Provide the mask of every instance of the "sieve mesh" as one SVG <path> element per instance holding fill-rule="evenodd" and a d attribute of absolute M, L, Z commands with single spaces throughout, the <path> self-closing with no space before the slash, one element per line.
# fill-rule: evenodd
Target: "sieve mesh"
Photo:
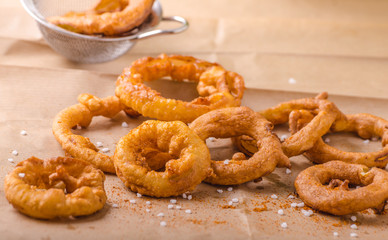
<path fill-rule="evenodd" d="M 172 17 L 162 18 L 162 9 L 160 3 L 156 0 L 154 3 L 150 17 L 140 26 L 136 29 L 128 33 L 123 37 L 114 37 L 92 36 L 84 35 L 71 32 L 65 30 L 47 22 L 45 19 L 50 16 L 62 15 L 70 11 L 83 11 L 91 8 L 96 5 L 99 0 L 21 0 L 22 4 L 30 15 L 34 17 L 43 36 L 47 43 L 56 51 L 72 61 L 86 63 L 94 63 L 110 61 L 122 55 L 132 48 L 138 39 L 144 38 L 157 35 L 164 34 L 178 33 L 184 30 L 189 26 L 185 19 L 176 16 Z M 180 28 L 165 30 L 152 30 L 161 20 L 177 21 L 183 24 Z"/>

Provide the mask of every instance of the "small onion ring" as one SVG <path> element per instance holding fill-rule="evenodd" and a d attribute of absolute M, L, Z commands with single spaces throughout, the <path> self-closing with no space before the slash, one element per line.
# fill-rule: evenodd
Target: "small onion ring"
<path fill-rule="evenodd" d="M 163 54 L 156 58 L 149 57 L 138 59 L 128 68 L 124 69 L 122 75 L 118 79 L 116 85 L 116 94 L 122 103 L 140 113 L 144 116 L 168 121 L 179 120 L 187 123 L 192 121 L 199 116 L 214 109 L 238 106 L 240 105 L 244 90 L 244 81 L 242 77 L 236 73 L 228 71 L 217 64 L 204 61 L 192 57 L 172 55 L 170 56 Z M 164 77 L 170 77 L 176 81 L 182 81 L 186 80 L 198 82 L 197 89 L 200 96 L 192 101 L 188 102 L 174 99 L 167 99 L 162 97 L 160 93 L 143 84 L 143 82 L 156 80 Z"/>
<path fill-rule="evenodd" d="M 78 125 L 85 128 L 90 125 L 93 117 L 101 115 L 110 118 L 112 118 L 125 108 L 119 101 L 118 98 L 113 96 L 101 99 L 89 94 L 81 94 L 78 98 L 80 103 L 69 107 L 63 110 L 57 114 L 53 122 L 52 130 L 55 137 L 62 147 L 70 156 L 90 162 L 95 166 L 105 172 L 115 173 L 115 170 L 112 158 L 102 153 L 100 153 L 93 143 L 88 138 L 72 133 L 71 129 Z"/>
<path fill-rule="evenodd" d="M 314 98 L 306 98 L 293 100 L 281 103 L 276 106 L 259 112 L 262 115 L 269 121 L 276 125 L 286 123 L 289 119 L 290 113 L 295 110 L 307 109 L 316 113 L 314 119 L 300 130 L 282 142 L 282 148 L 286 156 L 290 157 L 298 155 L 304 152 L 314 146 L 315 142 L 328 132 L 334 121 L 342 122 L 345 117 L 332 102 L 326 100 L 328 95 L 325 91 Z M 247 138 L 245 136 L 234 139 L 235 145 L 242 151 L 247 154 L 251 154 L 257 151 L 253 143 Z"/>
<path fill-rule="evenodd" d="M 114 162 L 116 169 L 117 176 L 123 181 L 125 185 L 133 191 L 145 195 L 157 197 L 163 197 L 176 196 L 192 190 L 206 178 L 212 172 L 210 166 L 210 153 L 204 142 L 189 128 L 183 122 L 177 121 L 165 122 L 152 120 L 148 120 L 136 128 L 132 129 L 126 136 L 122 137 L 117 144 L 114 156 Z"/>
<path fill-rule="evenodd" d="M 231 160 L 226 164 L 222 161 L 216 161 L 212 160 L 211 164 L 214 174 L 205 179 L 205 182 L 222 185 L 235 185 L 254 180 L 273 172 L 276 167 L 290 167 L 289 159 L 282 153 L 281 146 L 279 139 L 271 132 L 273 125 L 259 114 L 247 107 L 233 107 L 214 110 L 203 115 L 198 118 L 190 124 L 190 127 L 203 141 L 210 137 L 222 138 L 235 137 L 243 135 L 247 135 L 251 137 L 255 140 L 259 150 L 252 157 L 247 160 L 240 154 L 235 154 Z"/>
<path fill-rule="evenodd" d="M 32 157 L 17 164 L 15 169 L 5 177 L 4 189 L 6 197 L 11 204 L 22 213 L 35 218 L 44 219 L 52 219 L 58 217 L 65 217 L 89 215 L 103 208 L 107 199 L 104 188 L 104 183 L 105 177 L 102 171 L 95 168 L 90 164 L 84 161 L 76 159 L 64 157 L 59 157 L 46 160 L 42 160 L 35 157 Z"/>
<path fill-rule="evenodd" d="M 335 215 L 344 215 L 361 211 L 370 208 L 374 208 L 377 213 L 382 212 L 388 199 L 388 172 L 378 168 L 374 168 L 370 169 L 363 165 L 346 163 L 341 161 L 333 161 L 310 167 L 302 171 L 297 177 L 295 181 L 295 187 L 298 194 L 305 204 L 315 209 Z M 355 185 L 362 185 L 359 189 L 348 190 L 348 183 Z M 327 187 L 323 185 L 330 183 Z"/>
<path fill-rule="evenodd" d="M 335 159 L 350 163 L 361 164 L 365 165 L 368 167 L 379 167 L 383 168 L 388 164 L 388 121 L 379 117 L 370 114 L 362 113 L 358 114 L 352 114 L 346 115 L 346 121 L 342 121 L 340 124 L 334 124 L 331 129 L 331 132 L 356 132 L 361 138 L 368 139 L 374 137 L 382 137 L 382 149 L 378 151 L 365 153 L 363 152 L 348 152 L 340 150 L 325 143 L 321 137 L 313 146 L 313 147 L 305 152 L 305 156 L 315 163 L 324 163 Z M 292 132 L 297 132 L 297 130 L 310 121 L 313 116 L 310 112 L 305 112 L 296 112 L 290 116 L 290 128 Z"/>
<path fill-rule="evenodd" d="M 103 0 L 92 10 L 81 12 L 70 12 L 62 16 L 53 16 L 46 19 L 51 23 L 68 30 L 79 33 L 91 35 L 98 34 L 103 34 L 107 36 L 120 34 L 128 31 L 140 25 L 144 22 L 151 12 L 154 0 Z"/>

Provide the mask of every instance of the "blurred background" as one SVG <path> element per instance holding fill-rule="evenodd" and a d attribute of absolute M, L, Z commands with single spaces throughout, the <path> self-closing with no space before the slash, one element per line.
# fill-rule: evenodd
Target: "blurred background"
<path fill-rule="evenodd" d="M 81 64 L 72 62 L 53 51 L 42 38 L 34 20 L 23 8 L 19 1 L 0 0 L 0 67 L 14 66 L 48 68 L 81 69 L 117 75 L 135 59 L 145 56 L 156 56 L 161 53 L 189 55 L 206 60 L 218 62 L 229 70 L 238 72 L 245 78 L 247 87 L 251 88 L 272 89 L 291 91 L 312 92 L 327 91 L 332 94 L 367 97 L 388 98 L 384 91 L 388 78 L 388 0 L 273 0 L 208 0 L 204 1 L 192 0 L 160 0 L 164 16 L 178 15 L 186 18 L 190 24 L 188 30 L 179 34 L 155 37 L 139 41 L 130 51 L 123 56 L 110 62 L 97 64 Z M 171 24 L 162 24 L 159 28 L 169 28 Z"/>

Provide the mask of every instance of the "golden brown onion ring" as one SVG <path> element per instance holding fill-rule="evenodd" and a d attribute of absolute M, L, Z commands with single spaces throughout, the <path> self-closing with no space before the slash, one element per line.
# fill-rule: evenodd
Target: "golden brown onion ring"
<path fill-rule="evenodd" d="M 305 204 L 315 209 L 335 215 L 344 215 L 361 211 L 370 208 L 376 209 L 379 212 L 383 211 L 388 197 L 388 172 L 378 168 L 374 168 L 370 169 L 363 165 L 345 163 L 341 161 L 333 161 L 310 167 L 301 172 L 297 177 L 295 181 L 295 187 L 298 194 Z M 356 185 L 361 187 L 353 190 L 349 190 L 348 184 Z"/>
<path fill-rule="evenodd" d="M 57 114 L 53 122 L 53 134 L 64 150 L 73 157 L 87 161 L 91 163 L 98 168 L 105 172 L 115 173 L 115 169 L 113 163 L 113 159 L 105 154 L 100 153 L 93 143 L 88 138 L 72 133 L 71 129 L 76 126 L 86 127 L 89 126 L 94 116 L 104 116 L 109 118 L 113 118 L 117 114 L 125 107 L 119 102 L 118 98 L 113 96 L 101 99 L 89 94 L 81 94 L 78 98 L 80 103 L 69 107 Z"/>
<path fill-rule="evenodd" d="M 44 160 L 32 157 L 17 164 L 16 168 L 5 177 L 4 189 L 6 197 L 11 204 L 22 213 L 35 218 L 46 219 L 50 219 L 58 217 L 78 216 L 89 215 L 103 208 L 106 201 L 106 196 L 104 188 L 104 183 L 105 177 L 102 171 L 95 168 L 90 164 L 84 161 L 72 158 L 60 157 Z"/>
<path fill-rule="evenodd" d="M 53 16 L 48 18 L 47 20 L 52 23 L 70 31 L 91 35 L 95 34 L 116 35 L 126 32 L 140 25 L 144 22 L 151 12 L 154 0 L 102 0 L 93 10 L 82 12 L 70 12 L 62 16 Z"/>
<path fill-rule="evenodd" d="M 334 124 L 331 129 L 331 132 L 356 132 L 361 138 L 368 139 L 375 137 L 382 137 L 382 144 L 383 148 L 381 150 L 373 152 L 348 152 L 340 150 L 327 144 L 320 137 L 313 147 L 305 152 L 305 156 L 315 163 L 324 163 L 335 159 L 350 163 L 362 164 L 368 167 L 385 167 L 388 162 L 388 121 L 373 115 L 364 113 L 357 114 L 346 115 L 346 121 L 342 121 L 341 124 Z M 290 128 L 292 132 L 295 132 L 309 122 L 314 117 L 310 112 L 300 111 L 301 112 L 296 112 L 290 115 Z"/>
<path fill-rule="evenodd" d="M 190 122 L 199 116 L 212 110 L 220 108 L 238 106 L 240 105 L 244 90 L 244 82 L 242 77 L 236 73 L 225 70 L 219 65 L 215 63 L 211 63 L 191 57 L 168 55 L 163 54 L 156 58 L 147 57 L 136 60 L 129 68 L 125 69 L 122 74 L 118 79 L 116 85 L 116 94 L 122 103 L 140 113 L 144 116 L 168 121 L 173 120 L 179 120 L 185 122 Z M 186 102 L 174 99 L 167 99 L 162 97 L 160 93 L 143 84 L 143 82 L 156 80 L 164 77 L 170 77 L 176 81 L 182 81 L 186 80 L 198 82 L 197 89 L 200 96 L 190 102 Z"/>
<path fill-rule="evenodd" d="M 232 108 L 226 108 L 214 110 L 199 117 L 189 125 L 203 141 L 210 137 L 223 138 L 235 137 L 245 135 L 252 137 L 255 141 L 255 145 L 259 150 L 249 159 L 242 158 L 242 154 L 236 154 L 226 165 L 224 161 L 211 161 L 211 165 L 213 169 L 214 174 L 205 179 L 205 181 L 213 184 L 226 185 L 231 185 L 240 184 L 249 181 L 254 180 L 273 172 L 276 167 L 290 167 L 289 159 L 284 155 L 281 149 L 281 145 L 279 139 L 271 132 L 273 125 L 259 114 L 247 107 L 236 107 Z"/>
<path fill-rule="evenodd" d="M 289 157 L 298 155 L 311 148 L 315 143 L 322 136 L 328 132 L 334 121 L 343 122 L 346 117 L 338 109 L 333 103 L 327 100 L 327 93 L 320 93 L 317 97 L 292 100 L 287 102 L 283 102 L 278 105 L 259 112 L 263 116 L 269 121 L 276 125 L 285 123 L 289 120 L 289 116 L 292 111 L 304 109 L 315 113 L 315 118 L 300 130 L 282 142 L 282 148 L 284 153 Z M 252 142 L 243 137 L 233 139 L 237 147 L 246 154 L 251 154 L 257 151 Z"/>
<path fill-rule="evenodd" d="M 114 156 L 114 162 L 116 169 L 117 176 L 123 181 L 125 185 L 133 191 L 145 195 L 157 197 L 163 197 L 176 196 L 192 190 L 204 179 L 211 173 L 210 162 L 210 153 L 204 142 L 190 129 L 182 122 L 178 121 L 166 122 L 149 120 L 132 130 L 118 142 Z"/>

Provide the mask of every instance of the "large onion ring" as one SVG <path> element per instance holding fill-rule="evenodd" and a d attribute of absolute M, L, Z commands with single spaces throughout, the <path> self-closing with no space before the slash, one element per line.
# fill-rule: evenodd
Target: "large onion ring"
<path fill-rule="evenodd" d="M 55 137 L 65 151 L 73 157 L 88 161 L 98 168 L 105 172 L 115 173 L 115 170 L 112 158 L 104 154 L 100 153 L 93 143 L 88 138 L 72 133 L 71 129 L 75 126 L 85 127 L 89 126 L 93 117 L 102 115 L 109 118 L 113 117 L 125 108 L 119 101 L 118 98 L 113 96 L 101 99 L 89 94 L 82 94 L 77 98 L 81 103 L 68 107 L 57 114 L 53 122 L 52 130 Z"/>
<path fill-rule="evenodd" d="M 60 157 L 44 160 L 32 157 L 17 164 L 16 168 L 5 177 L 4 189 L 6 197 L 11 204 L 22 213 L 35 218 L 46 219 L 50 219 L 58 217 L 63 217 L 89 215 L 103 208 L 107 198 L 104 189 L 104 183 L 105 177 L 102 171 L 95 168 L 90 164 L 84 161 L 72 158 Z"/>
<path fill-rule="evenodd" d="M 270 173 L 277 167 L 290 167 L 289 159 L 282 153 L 281 146 L 279 139 L 271 132 L 273 125 L 259 114 L 247 107 L 235 107 L 233 108 L 226 108 L 214 110 L 203 115 L 198 118 L 190 124 L 190 128 L 194 130 L 203 141 L 210 137 L 222 138 L 235 137 L 243 135 L 248 135 L 254 139 L 259 150 L 249 159 L 241 159 L 241 154 L 236 155 L 226 164 L 222 161 L 216 161 L 212 160 L 211 164 L 214 174 L 205 179 L 205 181 L 213 184 L 226 185 L 235 185 L 257 179 Z"/>
<path fill-rule="evenodd" d="M 116 94 L 127 107 L 131 108 L 145 116 L 167 121 L 178 120 L 185 122 L 190 122 L 199 116 L 214 109 L 238 106 L 240 105 L 244 90 L 244 82 L 242 77 L 236 73 L 225 70 L 220 65 L 196 59 L 192 57 L 178 56 L 173 55 L 169 56 L 163 54 L 156 58 L 147 57 L 136 60 L 130 67 L 125 69 L 117 81 Z M 200 96 L 190 102 L 186 102 L 174 99 L 167 99 L 163 97 L 158 92 L 143 84 L 144 81 L 153 81 L 163 77 L 170 77 L 174 80 L 179 81 L 187 80 L 199 83 L 197 89 Z"/>
<path fill-rule="evenodd" d="M 312 121 L 297 132 L 282 142 L 282 148 L 284 153 L 289 157 L 298 155 L 313 147 L 316 141 L 320 139 L 323 135 L 327 133 L 335 120 L 339 122 L 346 118 L 344 114 L 342 114 L 334 104 L 326 99 L 328 95 L 324 92 L 313 98 L 306 98 L 293 100 L 281 103 L 276 106 L 259 112 L 263 116 L 269 121 L 276 125 L 285 123 L 289 121 L 289 116 L 292 111 L 304 109 L 314 112 L 316 114 Z M 233 139 L 237 147 L 246 154 L 251 154 L 257 151 L 257 149 L 253 143 L 244 137 Z"/>
<path fill-rule="evenodd" d="M 320 137 L 313 147 L 305 152 L 305 156 L 315 163 L 324 163 L 335 159 L 350 163 L 362 164 L 368 167 L 385 167 L 388 162 L 388 121 L 379 117 L 370 114 L 362 113 L 354 114 L 346 115 L 346 121 L 343 121 L 339 124 L 334 124 L 331 129 L 331 132 L 356 132 L 361 138 L 368 139 L 374 137 L 382 137 L 382 149 L 378 151 L 365 153 L 363 152 L 348 152 L 340 150 L 325 143 Z M 308 112 L 299 112 L 290 117 L 290 128 L 292 132 L 296 132 L 300 127 L 310 121 L 313 116 Z"/>
<path fill-rule="evenodd" d="M 117 175 L 124 183 L 128 187 L 133 191 L 149 196 L 162 197 L 176 196 L 192 190 L 204 179 L 211 173 L 210 162 L 210 153 L 205 143 L 190 129 L 182 122 L 178 121 L 166 122 L 149 120 L 132 130 L 118 142 L 114 156 L 114 161 Z"/>
<path fill-rule="evenodd" d="M 152 7 L 154 0 L 102 0 L 93 10 L 82 12 L 70 12 L 62 16 L 53 16 L 48 18 L 47 20 L 52 23 L 70 31 L 91 35 L 95 34 L 116 35 L 126 32 L 142 24 L 151 12 Z"/>
<path fill-rule="evenodd" d="M 302 200 L 309 206 L 318 210 L 336 215 L 344 215 L 364 210 L 370 208 L 374 208 L 379 212 L 383 211 L 388 197 L 388 172 L 378 168 L 374 168 L 370 169 L 363 165 L 345 163 L 341 161 L 332 161 L 324 164 L 312 166 L 306 169 L 299 174 L 295 181 L 296 190 Z M 355 185 L 362 185 L 359 189 L 348 190 L 348 183 Z M 323 185 L 330 183 L 327 187 Z"/>

